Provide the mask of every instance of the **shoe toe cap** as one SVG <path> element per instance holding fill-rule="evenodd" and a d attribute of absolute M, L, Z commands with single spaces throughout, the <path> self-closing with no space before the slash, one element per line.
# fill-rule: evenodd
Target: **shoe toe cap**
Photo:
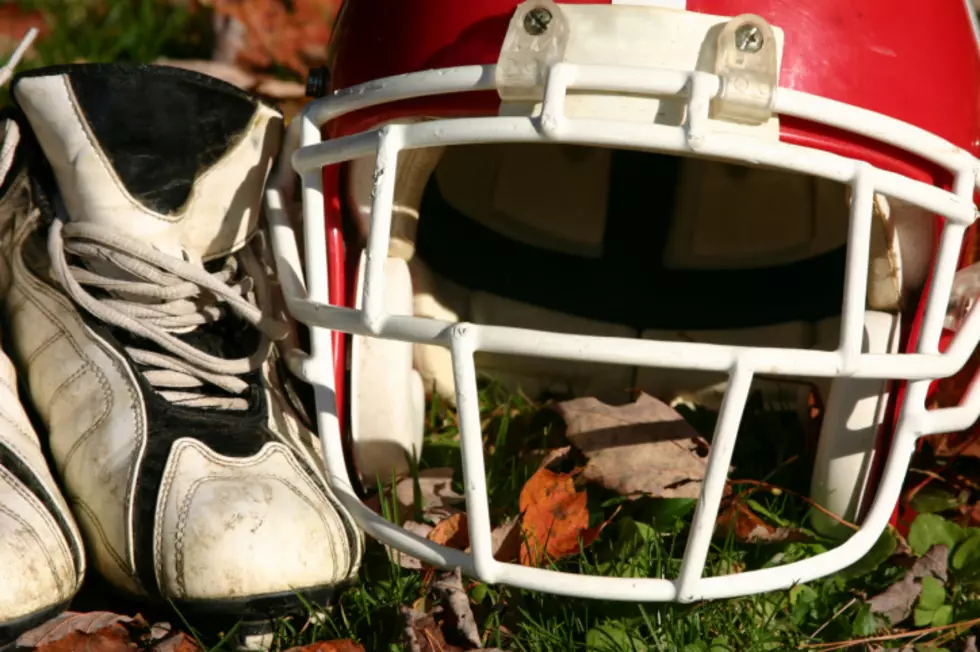
<path fill-rule="evenodd" d="M 45 610 L 54 609 L 68 602 L 77 589 L 79 581 L 69 543 L 55 519 L 44 505 L 17 480 L 0 468 L 0 578 L 0 624 L 17 620 Z"/>
<path fill-rule="evenodd" d="M 358 545 L 345 513 L 324 495 L 323 490 L 282 451 L 275 451 L 247 465 L 224 465 L 212 462 L 210 471 L 191 479 L 194 463 L 176 474 L 185 477 L 169 492 L 163 520 L 157 534 L 158 582 L 167 597 L 188 600 L 237 600 L 322 589 L 341 583 L 349 577 L 357 563 Z"/>

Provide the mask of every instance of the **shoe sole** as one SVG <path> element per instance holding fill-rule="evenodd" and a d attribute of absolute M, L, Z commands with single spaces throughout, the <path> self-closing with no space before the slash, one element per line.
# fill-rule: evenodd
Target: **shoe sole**
<path fill-rule="evenodd" d="M 209 622 L 226 618 L 235 622 L 258 623 L 283 617 L 310 613 L 310 609 L 321 610 L 338 594 L 347 586 L 334 586 L 252 596 L 246 598 L 226 600 L 173 600 L 174 608 L 189 619 L 198 618 L 207 618 Z"/>

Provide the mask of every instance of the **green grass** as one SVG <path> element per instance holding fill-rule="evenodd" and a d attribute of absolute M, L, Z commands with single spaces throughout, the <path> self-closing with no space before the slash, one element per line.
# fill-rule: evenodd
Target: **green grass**
<path fill-rule="evenodd" d="M 871 613 L 866 601 L 903 577 L 906 568 L 895 564 L 908 557 L 892 556 L 897 540 L 890 530 L 866 559 L 842 573 L 789 590 L 735 599 L 689 604 L 644 604 L 561 598 L 546 594 L 472 582 L 468 592 L 486 645 L 515 650 L 662 650 L 667 651 L 784 650 L 910 630 L 911 622 L 896 630 Z M 620 508 L 615 520 L 592 546 L 575 557 L 552 564 L 559 571 L 622 577 L 677 577 L 690 522 L 693 500 L 643 499 L 630 502 L 588 486 L 593 523 L 606 519 L 615 506 Z M 380 545 L 371 543 L 359 584 L 343 594 L 327 622 L 302 633 L 284 625 L 277 644 L 280 649 L 325 638 L 350 638 L 363 643 L 368 650 L 402 650 L 401 605 L 410 605 L 427 595 L 424 574 L 405 570 L 390 562 Z M 515 513 L 520 488 L 537 466 L 527 451 L 563 444 L 552 412 L 519 395 L 509 395 L 490 383 L 481 392 L 492 513 L 496 519 Z M 802 436 L 792 437 L 793 415 L 774 413 L 757 399 L 750 404 L 733 461 L 739 476 L 804 491 L 809 475 L 801 449 Z M 823 552 L 835 544 L 815 536 L 811 542 L 776 545 L 745 545 L 730 537 L 713 542 L 706 571 L 710 575 L 787 563 Z M 455 415 L 434 405 L 428 418 L 428 440 L 421 467 L 453 466 L 460 481 Z M 755 491 L 749 504 L 772 525 L 806 527 L 809 505 L 785 492 Z M 980 606 L 974 584 L 954 574 L 947 586 L 954 622 L 975 618 Z M 930 641 L 950 642 L 964 631 L 947 629 L 918 636 L 915 649 L 944 649 L 928 646 Z M 711 415 L 701 414 L 704 427 L 712 425 Z M 862 649 L 845 644 L 834 649 Z"/>

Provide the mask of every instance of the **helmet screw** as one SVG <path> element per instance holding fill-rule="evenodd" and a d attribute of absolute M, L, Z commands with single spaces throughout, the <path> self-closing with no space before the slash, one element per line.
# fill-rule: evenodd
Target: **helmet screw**
<path fill-rule="evenodd" d="M 751 23 L 747 23 L 737 28 L 735 35 L 735 41 L 737 50 L 748 53 L 755 53 L 762 49 L 765 39 L 759 27 Z"/>
<path fill-rule="evenodd" d="M 326 94 L 330 84 L 330 74 L 328 68 L 324 67 L 310 68 L 308 75 L 305 93 L 307 97 L 314 98 L 318 98 L 322 97 Z"/>
<path fill-rule="evenodd" d="M 541 7 L 537 7 L 527 12 L 524 17 L 523 24 L 525 31 L 529 34 L 535 36 L 543 34 L 547 29 L 553 17 L 551 12 L 547 8 Z"/>

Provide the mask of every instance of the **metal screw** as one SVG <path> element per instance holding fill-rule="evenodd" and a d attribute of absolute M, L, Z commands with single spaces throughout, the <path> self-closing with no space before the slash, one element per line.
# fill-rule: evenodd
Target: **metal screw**
<path fill-rule="evenodd" d="M 740 51 L 748 53 L 755 53 L 762 49 L 765 40 L 761 31 L 758 26 L 750 23 L 746 23 L 738 28 L 735 33 L 735 38 L 736 46 Z"/>
<path fill-rule="evenodd" d="M 542 7 L 538 7 L 528 11 L 525 15 L 523 23 L 526 32 L 534 36 L 543 34 L 547 29 L 553 17 L 552 13 L 546 8 Z"/>

